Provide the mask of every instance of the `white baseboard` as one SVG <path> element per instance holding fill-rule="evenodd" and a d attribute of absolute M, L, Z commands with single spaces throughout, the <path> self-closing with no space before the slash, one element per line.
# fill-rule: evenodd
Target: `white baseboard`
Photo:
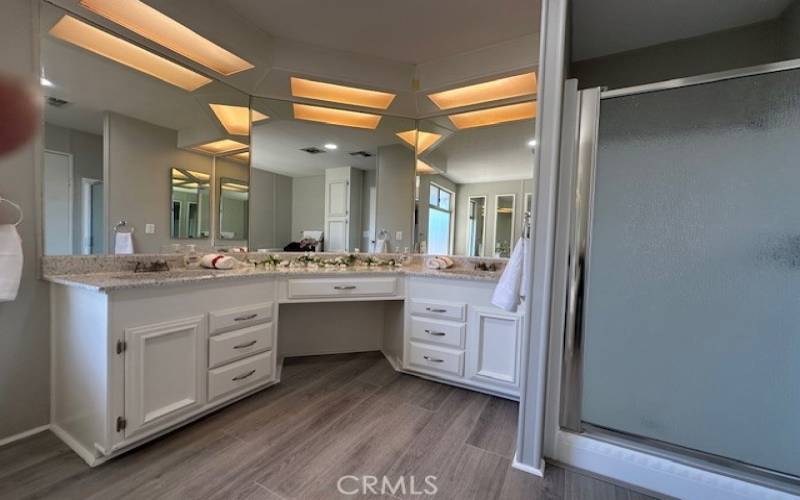
<path fill-rule="evenodd" d="M 1 439 L 0 440 L 0 447 L 10 444 L 14 442 L 34 435 L 46 431 L 51 427 L 48 425 L 43 425 L 11 436 Z"/>
<path fill-rule="evenodd" d="M 530 465 L 519 462 L 515 453 L 512 463 L 512 467 L 516 469 L 539 477 L 543 477 L 545 469 L 545 463 L 543 459 L 537 468 Z"/>
<path fill-rule="evenodd" d="M 94 467 L 106 461 L 109 458 L 104 456 L 99 456 L 83 446 L 74 438 L 71 435 L 56 424 L 50 424 L 50 430 L 86 462 L 89 466 Z"/>

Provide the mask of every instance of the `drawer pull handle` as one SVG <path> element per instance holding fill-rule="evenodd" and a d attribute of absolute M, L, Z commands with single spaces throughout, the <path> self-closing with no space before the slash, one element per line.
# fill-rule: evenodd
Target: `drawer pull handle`
<path fill-rule="evenodd" d="M 446 313 L 447 311 L 446 309 L 436 308 L 426 307 L 426 310 L 430 312 L 437 313 Z"/>
<path fill-rule="evenodd" d="M 441 363 L 445 361 L 443 359 L 428 357 L 430 356 L 425 355 L 424 358 L 425 359 L 431 362 L 437 363 Z"/>
<path fill-rule="evenodd" d="M 333 286 L 334 290 L 352 290 L 357 288 L 356 286 L 352 285 L 348 285 L 346 286 Z"/>
<path fill-rule="evenodd" d="M 232 348 L 236 349 L 242 349 L 250 347 L 256 344 L 257 342 L 257 340 L 253 340 L 249 342 L 244 344 L 237 345 Z"/>
<path fill-rule="evenodd" d="M 255 313 L 251 314 L 234 318 L 234 321 L 246 321 L 254 319 L 258 316 L 258 313 Z"/>
<path fill-rule="evenodd" d="M 255 369 L 246 373 L 232 378 L 232 381 L 239 381 L 247 378 L 253 375 L 256 371 Z"/>
<path fill-rule="evenodd" d="M 433 331 L 426 329 L 425 332 L 433 336 L 445 336 L 446 334 L 445 332 Z"/>

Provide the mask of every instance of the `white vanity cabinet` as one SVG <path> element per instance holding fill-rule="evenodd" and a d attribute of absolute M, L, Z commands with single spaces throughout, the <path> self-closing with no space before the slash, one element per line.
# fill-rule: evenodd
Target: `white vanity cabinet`
<path fill-rule="evenodd" d="M 521 359 L 524 324 L 523 312 L 510 313 L 490 305 L 490 299 L 496 283 L 490 282 L 419 277 L 408 277 L 406 295 L 406 321 L 403 360 L 403 369 L 459 385 L 513 398 L 519 398 L 521 378 Z"/>
<path fill-rule="evenodd" d="M 223 281 L 113 290 L 106 293 L 73 286 L 51 285 L 52 331 L 52 387 L 51 422 L 53 430 L 91 465 L 96 465 L 134 445 L 169 430 L 276 381 L 275 326 L 277 316 L 275 279 L 269 276 L 230 283 Z"/>

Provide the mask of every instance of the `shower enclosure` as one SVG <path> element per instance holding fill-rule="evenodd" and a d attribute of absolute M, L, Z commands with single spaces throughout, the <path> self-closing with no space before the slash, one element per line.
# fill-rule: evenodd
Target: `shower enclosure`
<path fill-rule="evenodd" d="M 800 475 L 800 71 L 796 61 L 607 92 L 583 90 L 577 99 L 577 160 L 566 190 L 570 197 L 566 301 L 559 417 L 560 428 L 728 473 L 733 472 L 796 491 Z"/>

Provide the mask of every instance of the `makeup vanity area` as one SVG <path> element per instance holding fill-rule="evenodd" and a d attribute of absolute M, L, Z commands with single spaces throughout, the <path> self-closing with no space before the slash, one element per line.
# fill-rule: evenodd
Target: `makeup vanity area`
<path fill-rule="evenodd" d="M 369 91 L 389 98 L 386 106 L 334 102 L 312 95 L 325 79 L 283 70 L 270 73 L 268 98 L 248 95 L 205 75 L 187 88 L 140 72 L 86 45 L 86 40 L 105 31 L 44 2 L 41 31 L 43 75 L 55 85 L 46 89 L 42 276 L 51 283 L 51 429 L 90 465 L 97 465 L 144 442 L 280 382 L 282 361 L 290 357 L 380 350 L 396 371 L 514 400 L 520 396 L 526 320 L 523 307 L 511 313 L 490 304 L 501 271 L 523 231 L 523 213 L 531 211 L 535 77 L 530 67 L 521 68 L 513 81 L 529 90 L 501 99 L 511 118 L 496 114 L 497 103 L 452 107 L 423 94 L 397 100 L 419 99 L 420 118 L 391 115 L 392 93 Z M 234 256 L 239 264 L 232 270 L 200 269 L 197 258 L 208 252 Z M 436 255 L 449 255 L 455 264 L 449 269 L 430 269 L 427 262 Z M 130 90 L 121 98 L 118 92 L 121 82 Z"/>

